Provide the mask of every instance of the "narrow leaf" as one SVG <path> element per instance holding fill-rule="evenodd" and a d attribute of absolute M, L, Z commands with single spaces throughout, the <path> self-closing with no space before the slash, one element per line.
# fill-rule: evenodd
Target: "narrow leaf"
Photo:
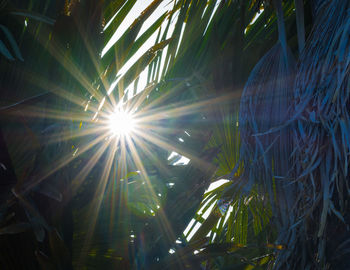
<path fill-rule="evenodd" d="M 17 58 L 21 60 L 21 61 L 25 61 L 24 60 L 22 56 L 19 48 L 13 36 L 9 30 L 5 26 L 1 25 L 0 24 L 0 29 L 4 32 L 11 45 L 14 52 Z"/>
<path fill-rule="evenodd" d="M 4 43 L 0 40 L 0 53 L 5 56 L 8 60 L 14 61 L 15 60 L 7 48 Z"/>
<path fill-rule="evenodd" d="M 31 228 L 31 225 L 29 223 L 25 222 L 20 222 L 22 223 L 18 223 L 10 225 L 6 227 L 0 228 L 0 235 L 9 234 L 15 234 L 20 233 L 26 231 Z"/>

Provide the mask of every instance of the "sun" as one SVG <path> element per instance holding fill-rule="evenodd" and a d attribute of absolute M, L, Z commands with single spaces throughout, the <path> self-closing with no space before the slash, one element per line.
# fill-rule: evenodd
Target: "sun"
<path fill-rule="evenodd" d="M 126 111 L 120 108 L 114 111 L 109 117 L 109 127 L 110 131 L 113 135 L 120 136 L 124 136 L 129 135 L 134 131 L 135 127 L 135 120 L 132 114 L 132 113 Z"/>

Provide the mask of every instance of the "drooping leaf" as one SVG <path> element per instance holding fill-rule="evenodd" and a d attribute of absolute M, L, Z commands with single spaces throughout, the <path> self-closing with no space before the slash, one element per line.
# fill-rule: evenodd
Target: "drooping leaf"
<path fill-rule="evenodd" d="M 16 60 L 14 58 L 7 48 L 4 43 L 0 40 L 0 53 L 8 59 L 8 60 L 12 61 Z"/>
<path fill-rule="evenodd" d="M 22 56 L 19 48 L 13 36 L 9 30 L 9 29 L 2 25 L 0 25 L 0 29 L 4 32 L 7 38 L 11 45 L 16 57 L 22 61 L 24 61 L 23 57 Z"/>
<path fill-rule="evenodd" d="M 34 19 L 35 20 L 46 23 L 50 25 L 54 25 L 55 21 L 55 20 L 43 15 L 32 11 L 22 10 L 12 10 L 8 13 L 17 16 L 25 17 Z"/>
<path fill-rule="evenodd" d="M 32 227 L 30 223 L 24 222 L 19 222 L 21 223 L 17 223 L 1 228 L 0 229 L 0 235 L 7 234 L 15 234 L 27 231 Z"/>

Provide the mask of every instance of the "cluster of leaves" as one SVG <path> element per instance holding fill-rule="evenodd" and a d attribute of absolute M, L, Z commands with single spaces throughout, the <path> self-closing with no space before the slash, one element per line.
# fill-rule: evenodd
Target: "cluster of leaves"
<path fill-rule="evenodd" d="M 179 101 L 190 104 L 196 102 L 198 98 L 208 98 L 217 94 L 225 96 L 230 90 L 232 86 L 241 83 L 249 70 L 247 66 L 236 68 L 233 63 L 241 63 L 244 58 L 240 53 L 247 46 L 254 46 L 253 40 L 260 38 L 251 34 L 256 25 L 265 28 L 272 34 L 274 30 L 272 9 L 266 9 L 255 25 L 247 25 L 252 19 L 261 3 L 252 2 L 249 6 L 242 2 L 228 3 L 217 1 L 176 1 L 171 11 L 162 15 L 153 25 L 135 40 L 143 24 L 162 1 L 154 1 L 136 20 L 114 45 L 113 49 L 107 52 L 98 68 L 99 78 L 92 84 L 93 88 L 100 88 L 101 93 L 92 89 L 79 79 L 80 74 L 94 76 L 94 71 L 89 68 L 88 53 L 78 56 L 81 50 L 86 51 L 83 44 L 76 41 L 74 28 L 81 31 L 84 39 L 91 33 L 83 24 L 85 18 L 90 16 L 88 10 L 84 16 L 79 10 L 80 4 L 66 1 L 64 14 L 58 17 L 54 24 L 52 40 L 53 45 L 48 47 L 50 54 L 67 70 L 51 69 L 49 74 L 61 88 L 50 90 L 60 96 L 64 96 L 63 88 L 76 88 L 80 85 L 84 86 L 97 101 L 102 101 L 104 94 L 115 80 L 116 73 L 138 50 L 151 35 L 158 30 L 157 43 L 138 59 L 127 72 L 120 77 L 116 89 L 112 94 L 118 99 L 125 97 L 124 89 L 136 80 L 144 69 L 148 67 L 149 97 L 141 106 L 147 106 L 161 97 L 163 104 L 172 104 Z M 187 267 L 200 263 L 204 253 L 213 249 L 209 245 L 200 256 L 193 256 L 193 249 L 210 244 L 205 238 L 206 233 L 216 226 L 219 215 L 214 214 L 193 239 L 199 239 L 198 243 L 182 249 L 178 247 L 173 257 L 167 253 L 193 216 L 201 201 L 201 197 L 213 176 L 215 166 L 222 166 L 223 159 L 208 170 L 203 170 L 203 164 L 193 159 L 189 165 L 182 167 L 169 165 L 166 151 L 158 151 L 155 162 L 157 168 L 162 161 L 167 175 L 158 171 L 150 178 L 152 187 L 163 195 L 165 200 L 161 207 L 169 227 L 160 228 L 158 224 L 163 222 L 162 215 L 146 216 L 155 211 L 157 200 L 145 190 L 141 180 L 128 187 L 119 183 L 110 189 L 112 193 L 126 189 L 125 193 L 127 205 L 114 206 L 121 212 L 121 222 L 126 222 L 132 217 L 129 225 L 116 234 L 122 244 L 133 230 L 139 240 L 144 233 L 148 237 L 147 242 L 155 242 L 154 246 L 149 250 L 143 251 L 139 244 L 134 248 L 145 253 L 147 258 L 143 263 L 144 268 L 160 260 L 159 268 L 164 264 L 177 266 L 188 260 Z M 203 118 L 216 122 L 221 120 L 216 111 L 216 103 L 204 112 L 197 113 L 190 119 L 179 119 L 173 122 L 171 137 L 176 139 L 185 130 L 191 135 L 181 147 L 187 152 L 192 149 L 193 157 L 210 163 L 220 147 L 227 150 L 218 141 L 220 136 L 215 134 L 212 145 L 205 146 L 211 136 L 204 136 L 202 131 Z M 105 11 L 105 18 L 116 14 L 111 23 L 104 31 L 106 43 L 126 16 L 136 1 L 111 1 Z M 38 149 L 45 153 L 55 153 L 53 158 L 38 158 L 36 164 L 44 168 L 44 173 L 40 170 L 30 174 L 36 186 L 38 175 L 45 175 L 55 165 L 44 162 L 55 163 L 59 155 L 65 156 L 71 143 L 67 141 L 63 144 L 58 144 Z M 247 233 L 243 228 L 247 228 L 246 210 L 242 211 L 239 195 L 236 217 L 231 216 L 230 223 L 239 216 L 243 223 L 237 222 L 234 230 L 229 225 L 228 243 L 233 236 L 232 231 L 236 235 L 235 246 L 246 245 Z M 45 238 L 44 230 L 53 230 L 45 219 L 59 219 L 65 217 L 59 214 L 54 218 L 46 213 L 42 216 L 39 212 L 46 212 L 45 207 L 33 215 L 41 220 L 38 226 L 34 226 L 38 241 L 43 242 Z M 92 171 L 80 194 L 76 198 L 78 210 L 93 194 L 95 175 Z M 62 195 L 52 187 L 57 176 L 41 185 L 38 189 L 51 199 L 62 201 Z M 229 149 L 227 171 L 232 169 L 237 160 L 238 141 L 235 149 Z M 72 111 L 73 107 L 60 101 L 48 101 L 47 106 L 61 108 Z M 238 139 L 237 128 L 231 129 L 232 125 L 226 124 L 232 135 L 221 139 L 228 142 L 233 138 Z M 62 133 L 60 126 L 52 122 L 51 132 L 57 137 Z M 52 262 L 37 253 L 38 260 L 47 267 L 52 267 Z M 259 233 L 263 226 L 255 214 L 254 223 L 255 232 Z M 169 191 L 164 179 L 170 178 L 176 186 Z M 31 203 L 27 203 L 28 198 L 24 200 L 31 210 L 39 201 L 33 197 Z M 139 265 L 139 254 L 133 259 L 131 257 L 129 266 Z M 172 34 L 167 35 L 174 17 L 178 17 Z M 126 259 L 128 254 L 113 248 L 119 258 Z M 247 51 L 246 56 L 253 65 L 259 55 L 252 56 Z M 75 226 L 75 235 L 85 231 L 78 222 Z M 229 57 L 231 61 L 222 63 L 213 59 L 219 52 L 221 61 Z M 69 185 L 70 174 L 60 187 L 61 191 L 66 191 L 65 185 Z M 145 165 L 147 173 L 154 171 L 155 164 Z M 224 236 L 226 230 L 222 221 L 218 232 Z M 145 233 L 145 224 L 153 224 L 151 232 Z M 75 219 L 85 215 L 84 210 L 77 211 Z M 10 230 L 17 231 L 18 224 L 9 228 L 5 227 L 4 232 Z M 88 45 L 96 44 L 97 37 L 93 35 Z M 233 54 L 230 45 L 233 41 L 238 45 Z M 108 244 L 104 243 L 99 252 L 103 254 Z M 170 227 L 175 233 L 170 237 L 166 234 Z M 80 245 L 76 254 L 89 247 Z M 163 57 L 166 64 L 164 69 L 159 68 Z M 164 56 L 161 51 L 166 45 L 170 45 Z M 228 246 L 216 255 L 227 254 Z M 121 209 L 125 207 L 131 211 L 123 215 Z M 166 22 L 164 32 L 161 31 L 162 22 Z M 81 161 L 77 161 L 72 167 L 79 167 Z M 143 191 L 144 196 L 131 196 Z M 104 227 L 97 226 L 97 230 L 107 231 Z M 62 30 L 69 28 L 69 33 L 63 34 Z M 237 115 L 237 111 L 232 110 L 228 113 Z M 169 144 L 175 144 L 174 139 L 169 139 Z M 239 13 L 248 13 L 243 19 Z M 267 35 L 267 43 L 273 39 Z M 254 202 L 259 196 L 249 199 Z M 75 238 L 74 243 L 79 243 L 79 238 Z M 231 25 L 235 25 L 235 30 L 231 31 Z M 151 208 L 152 212 L 142 214 Z M 46 249 L 47 254 L 55 253 Z M 22 197 L 15 194 L 16 200 Z M 55 226 L 62 227 L 59 221 Z M 247 27 L 247 36 L 243 35 Z M 34 185 L 28 181 L 25 185 Z M 146 154 L 144 160 L 150 159 Z M 76 91 L 73 96 L 80 95 Z M 218 133 L 222 127 L 218 125 Z M 94 199 L 90 205 L 96 204 Z M 63 133 L 68 129 L 64 126 Z M 232 11 L 237 15 L 232 17 Z M 229 76 L 234 71 L 235 76 Z M 61 234 L 65 231 L 64 225 Z"/>
<path fill-rule="evenodd" d="M 154 0 L 114 42 L 112 37 L 138 1 L 134 0 L 97 1 L 88 0 L 61 2 L 62 13 L 54 20 L 34 12 L 14 9 L 11 1 L 1 1 L 1 14 L 24 17 L 27 28 L 28 19 L 42 22 L 32 28 L 33 37 L 41 43 L 50 56 L 42 62 L 47 68 L 36 82 L 36 86 L 50 92 L 21 103 L 41 105 L 45 120 L 35 126 L 20 115 L 29 140 L 37 142 L 36 146 L 25 149 L 34 155 L 15 161 L 13 170 L 1 132 L 0 148 L 5 150 L 0 163 L 8 182 L 1 198 L 0 227 L 1 245 L 20 250 L 13 242 L 16 236 L 30 250 L 37 250 L 35 254 L 26 253 L 26 266 L 35 269 L 39 263 L 43 269 L 99 268 L 172 269 L 178 268 L 199 269 L 259 269 L 269 267 L 280 269 L 311 269 L 347 266 L 342 260 L 348 252 L 348 198 L 349 118 L 348 113 L 349 5 L 346 0 L 295 1 L 256 1 L 184 0 L 170 1 L 168 11 L 164 11 L 146 30 L 142 30 L 148 20 L 166 1 Z M 165 114 L 176 111 L 173 117 L 158 119 L 152 125 L 166 128 L 150 132 L 149 136 L 157 139 L 136 149 L 144 167 L 141 172 L 128 151 L 126 159 L 108 158 L 109 150 L 101 152 L 100 145 L 85 147 L 94 139 L 89 128 L 112 100 L 121 101 L 148 115 L 164 110 Z M 4 36 L 0 41 L 0 53 L 5 61 L 27 60 L 5 20 L 0 26 Z M 21 265 L 12 258 L 10 252 L 2 252 L 1 260 L 8 269 L 20 269 Z M 172 150 L 191 158 L 187 165 L 175 166 L 176 160 L 167 160 Z M 209 192 L 204 193 L 212 181 L 226 179 L 226 183 Z M 335 230 L 343 232 L 334 242 L 328 236 Z M 54 25 L 50 31 L 41 31 L 42 24 Z M 315 17 L 313 22 L 304 14 L 303 7 Z M 144 46 L 154 35 L 155 43 L 144 50 Z M 1 109 L 2 113 L 18 109 L 11 106 Z M 112 43 L 111 47 L 100 57 L 101 50 Z M 11 144 L 9 148 L 12 155 L 18 149 Z M 110 164 L 111 172 L 104 172 L 105 164 Z M 92 225 L 83 221 L 93 215 Z M 192 219 L 191 226 L 184 236 L 184 230 Z M 48 0 L 44 10 L 54 5 Z M 64 121 L 55 119 L 58 111 Z M 305 43 L 305 33 L 311 31 Z M 121 72 L 131 62 L 130 67 Z M 96 180 L 106 178 L 106 182 Z"/>
<path fill-rule="evenodd" d="M 348 70 L 346 59 L 348 59 L 348 40 L 345 28 L 348 24 L 348 16 L 341 12 L 348 12 L 349 6 L 343 1 L 319 1 L 319 6 L 315 6 L 313 12 L 315 19 L 311 32 L 305 44 L 305 48 L 301 47 L 297 67 L 293 62 L 292 57 L 288 50 L 281 14 L 281 3 L 277 3 L 277 13 L 279 17 L 279 43 L 261 59 L 251 74 L 241 100 L 240 117 L 242 148 L 242 156 L 244 163 L 243 181 L 248 183 L 248 189 L 257 184 L 262 187 L 269 197 L 273 213 L 276 217 L 275 223 L 277 230 L 277 244 L 286 244 L 285 248 L 277 254 L 274 266 L 278 269 L 344 269 L 348 267 L 342 260 L 347 251 L 348 240 L 347 223 L 347 202 L 348 194 L 345 188 L 348 184 L 347 168 L 348 164 L 347 150 L 348 146 L 346 138 L 347 134 L 347 88 Z M 333 227 L 342 232 L 338 239 L 329 239 Z M 299 47 L 304 45 L 304 29 L 298 29 Z M 336 254 L 332 252 L 335 246 L 340 246 Z"/>

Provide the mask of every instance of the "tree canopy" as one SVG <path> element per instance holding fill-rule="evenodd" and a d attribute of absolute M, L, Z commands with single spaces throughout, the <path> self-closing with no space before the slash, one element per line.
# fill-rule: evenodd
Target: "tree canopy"
<path fill-rule="evenodd" d="M 350 4 L 347 0 L 66 0 L 46 1 L 0 0 L 0 66 L 1 70 L 0 129 L 0 269 L 248 269 L 349 269 L 350 232 L 349 197 L 350 122 L 349 115 Z"/>

